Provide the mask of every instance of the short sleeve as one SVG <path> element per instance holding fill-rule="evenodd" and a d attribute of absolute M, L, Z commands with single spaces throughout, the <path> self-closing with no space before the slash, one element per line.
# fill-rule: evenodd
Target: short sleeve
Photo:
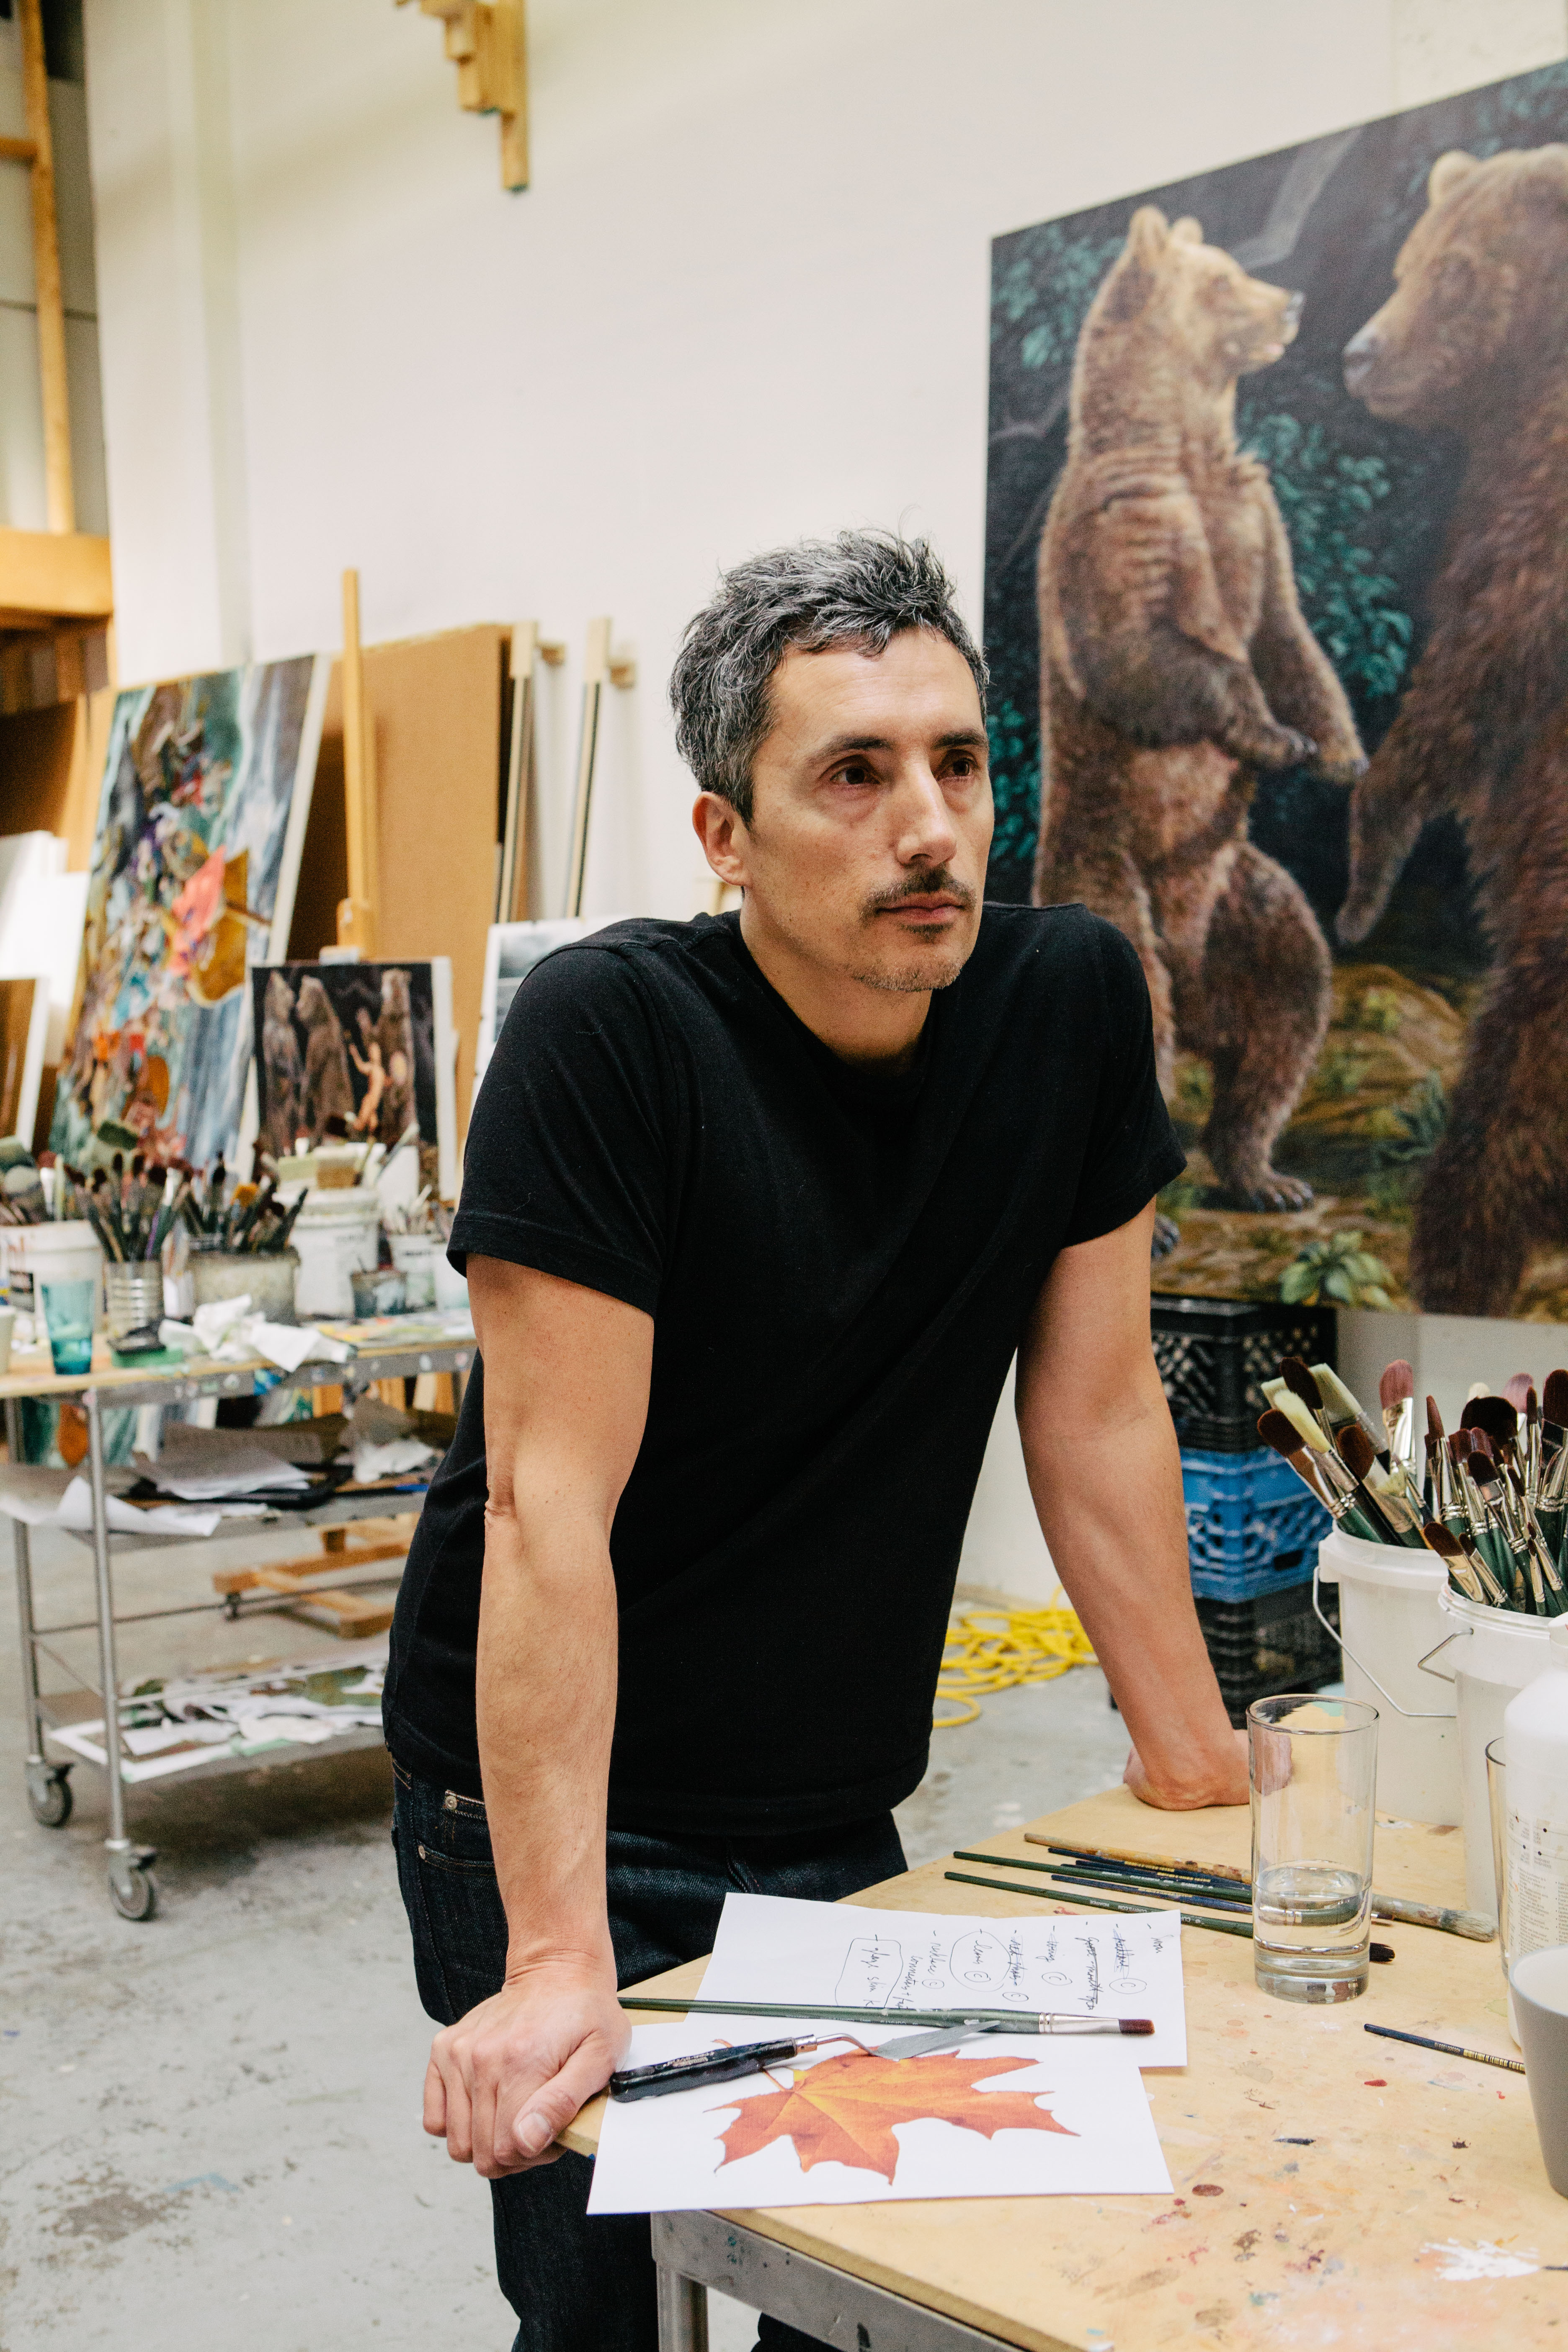
<path fill-rule="evenodd" d="M 1131 944 L 1112 924 L 1095 918 L 1094 931 L 1101 979 L 1104 1011 L 1102 1060 L 1090 1132 L 1082 1164 L 1073 1213 L 1062 1245 L 1069 1246 L 1100 1237 L 1129 1222 L 1186 1166 L 1158 1085 L 1150 1000 L 1142 965 Z"/>
<path fill-rule="evenodd" d="M 518 988 L 479 1089 L 468 1139 L 459 1206 L 447 1253 L 459 1271 L 472 1254 L 531 1266 L 656 1313 L 664 1265 L 669 1185 L 667 1095 L 669 1079 L 653 1012 L 630 957 L 585 942 L 558 950 L 535 967 Z"/>

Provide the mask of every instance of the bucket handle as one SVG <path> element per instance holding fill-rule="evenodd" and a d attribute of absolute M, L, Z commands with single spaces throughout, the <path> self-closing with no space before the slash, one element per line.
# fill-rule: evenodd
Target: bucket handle
<path fill-rule="evenodd" d="M 1447 1636 L 1425 1654 L 1417 1663 L 1418 1669 L 1452 1685 L 1457 1685 L 1457 1676 L 1445 1674 L 1428 1663 L 1440 1654 L 1443 1650 L 1458 1640 L 1473 1638 L 1473 1628 L 1466 1626 L 1458 1629 Z"/>
<path fill-rule="evenodd" d="M 1342 1635 L 1328 1621 L 1320 1605 L 1320 1582 L 1321 1560 L 1314 1559 L 1311 1591 L 1312 1609 L 1320 1622 L 1341 1647 L 1344 1654 L 1368 1680 L 1393 1710 L 1406 1720 L 1456 1720 L 1453 1712 L 1443 1710 L 1410 1710 L 1401 1706 L 1384 1687 L 1379 1679 L 1345 1644 Z M 1432 1671 L 1426 1663 L 1457 1636 L 1449 1635 L 1417 1664 L 1424 1670 Z M 1453 1679 L 1438 1674 L 1437 1679 Z"/>

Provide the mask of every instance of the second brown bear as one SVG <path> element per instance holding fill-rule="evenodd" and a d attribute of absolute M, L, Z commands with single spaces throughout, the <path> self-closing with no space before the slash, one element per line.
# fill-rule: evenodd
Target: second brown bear
<path fill-rule="evenodd" d="M 1329 952 L 1311 908 L 1293 877 L 1247 840 L 1247 813 L 1258 772 L 1303 764 L 1333 782 L 1351 782 L 1365 764 L 1348 702 L 1299 607 L 1287 535 L 1263 465 L 1237 449 L 1234 411 L 1237 377 L 1278 360 L 1295 332 L 1300 298 L 1250 278 L 1227 254 L 1204 244 L 1199 223 L 1142 208 L 1085 320 L 1074 362 L 1068 457 L 1041 541 L 1038 588 L 1042 639 L 1042 819 L 1034 893 L 1037 904 L 1079 899 L 1118 924 L 1138 949 L 1151 992 L 1161 1085 L 1169 1092 L 1178 1049 L 1205 1057 L 1213 1072 L 1213 1108 L 1202 1140 L 1223 1198 L 1245 1209 L 1289 1209 L 1310 1202 L 1310 1187 L 1273 1170 L 1272 1148 L 1300 1094 L 1326 1029 L 1331 1000 Z"/>

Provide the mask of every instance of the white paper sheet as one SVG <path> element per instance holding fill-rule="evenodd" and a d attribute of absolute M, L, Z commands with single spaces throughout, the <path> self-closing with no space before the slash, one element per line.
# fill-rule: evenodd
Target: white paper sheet
<path fill-rule="evenodd" d="M 837 2084 L 847 2085 L 849 2065 L 867 2066 L 843 2046 L 737 2081 L 606 2107 L 588 2206 L 589 2213 L 747 2209 L 975 2196 L 1167 2194 L 1172 2185 L 1137 2064 L 1125 2041 L 1058 2042 L 1004 2034 L 980 2038 L 951 2054 L 881 2064 L 868 2092 L 836 2099 L 824 2083 L 822 2105 L 788 2097 L 788 2085 L 807 2084 L 818 2067 L 838 2061 Z M 642 2064 L 727 2042 L 758 2040 L 784 2032 L 776 2020 L 729 2018 L 635 2029 L 626 2064 Z M 920 2093 L 935 2084 L 945 2118 L 918 2113 Z M 989 2128 L 984 2103 L 1005 2099 L 1006 2124 Z M 885 2037 L 879 2027 L 860 2030 L 868 2043 Z M 900 2093 L 918 2112 L 899 2116 Z"/>
<path fill-rule="evenodd" d="M 1142 2066 L 1181 2066 L 1187 2063 L 1179 1912 L 1096 1916 L 1039 1914 L 1005 1918 L 887 1911 L 779 1897 L 729 1894 L 701 1990 L 708 1999 L 884 2007 L 889 2011 L 963 2005 L 1154 2020 L 1155 2034 L 1125 2044 Z"/>

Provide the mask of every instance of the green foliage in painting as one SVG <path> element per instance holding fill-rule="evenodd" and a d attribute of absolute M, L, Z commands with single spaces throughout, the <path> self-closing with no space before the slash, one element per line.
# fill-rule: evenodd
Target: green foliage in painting
<path fill-rule="evenodd" d="M 1011 699 L 1005 699 L 988 714 L 991 777 L 995 814 L 992 851 L 993 863 L 1027 860 L 1032 855 L 1038 824 L 1039 755 L 1037 730 Z"/>
<path fill-rule="evenodd" d="M 1063 223 L 1050 223 L 1022 232 L 1014 241 L 995 281 L 994 340 L 1010 329 L 1024 328 L 1016 349 L 1019 364 L 1031 373 L 1070 365 L 1081 324 L 1102 278 L 1125 242 L 1121 236 L 1083 237 Z"/>
<path fill-rule="evenodd" d="M 1399 603 L 1398 583 L 1376 566 L 1372 552 L 1357 535 L 1357 527 L 1393 488 L 1388 462 L 1382 455 L 1354 456 L 1336 446 L 1322 425 L 1281 413 L 1258 416 L 1246 426 L 1246 447 L 1267 465 L 1290 542 L 1298 592 L 1309 623 L 1344 683 L 1378 698 L 1394 695 L 1405 675 L 1413 631 L 1411 618 Z"/>
<path fill-rule="evenodd" d="M 1279 1279 L 1279 1298 L 1286 1304 L 1341 1305 L 1385 1309 L 1390 1304 L 1386 1287 L 1392 1278 L 1384 1263 L 1363 1248 L 1361 1231 L 1345 1230 L 1310 1243 L 1286 1266 Z"/>

